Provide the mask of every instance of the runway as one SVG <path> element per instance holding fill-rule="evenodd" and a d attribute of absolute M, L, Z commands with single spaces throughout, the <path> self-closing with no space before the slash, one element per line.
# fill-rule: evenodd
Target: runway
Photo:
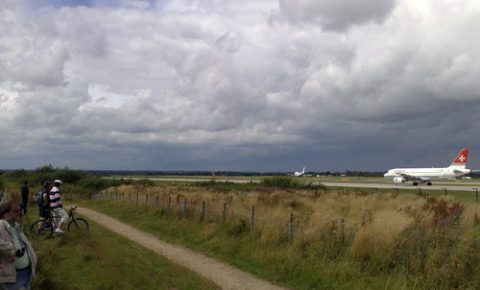
<path fill-rule="evenodd" d="M 199 178 L 191 177 L 177 177 L 179 178 L 173 177 L 129 177 L 129 179 L 137 180 L 144 179 L 148 179 L 153 181 L 176 182 L 208 182 L 212 181 L 219 182 L 244 183 L 258 183 L 261 181 L 257 179 L 239 179 L 219 178 L 197 177 Z"/>
<path fill-rule="evenodd" d="M 340 187 L 386 189 L 397 189 L 416 190 L 420 188 L 423 190 L 429 190 L 444 191 L 442 190 L 452 191 L 475 192 L 475 188 L 480 189 L 480 183 L 476 182 L 470 182 L 460 185 L 447 181 L 439 181 L 430 186 L 423 184 L 416 186 L 409 184 L 380 183 L 368 182 L 336 182 L 316 180 L 309 180 L 309 182 L 322 184 L 328 187 Z M 146 177 L 153 181 L 180 182 L 206 182 L 211 181 L 220 182 L 243 183 L 259 183 L 261 180 L 257 178 L 227 178 L 217 177 L 213 178 L 209 177 L 179 177 L 170 176 L 166 177 Z M 144 179 L 145 177 L 130 177 L 130 179 Z"/>
<path fill-rule="evenodd" d="M 343 182 L 319 182 L 319 184 L 322 184 L 328 187 L 341 187 L 385 189 L 396 189 L 417 190 L 420 188 L 423 190 L 450 191 L 454 191 L 475 192 L 475 188 L 479 188 L 477 189 L 480 190 L 480 183 L 471 183 L 460 185 L 452 184 L 452 182 L 446 182 L 444 181 L 430 186 L 423 184 L 416 186 L 409 184 L 380 183 L 371 183 Z M 238 179 L 220 178 L 216 178 L 215 182 L 249 183 L 256 183 L 261 182 L 257 179 Z M 177 179 L 173 178 L 156 178 L 152 180 L 174 181 L 189 182 L 204 182 L 209 181 L 209 179 L 195 178 L 181 178 Z M 312 183 L 316 183 L 315 181 Z"/>
<path fill-rule="evenodd" d="M 432 190 L 441 191 L 446 189 L 448 191 L 466 191 L 475 192 L 475 188 L 480 189 L 480 184 L 476 183 L 472 183 L 467 185 L 453 185 L 449 183 L 443 183 L 429 186 L 425 185 L 421 185 L 415 186 L 403 184 L 403 185 L 394 184 L 376 183 L 364 183 L 342 182 L 322 182 L 323 185 L 330 187 L 342 187 L 365 188 L 371 188 L 394 189 L 405 189 L 414 190 L 420 188 L 423 190 Z"/>

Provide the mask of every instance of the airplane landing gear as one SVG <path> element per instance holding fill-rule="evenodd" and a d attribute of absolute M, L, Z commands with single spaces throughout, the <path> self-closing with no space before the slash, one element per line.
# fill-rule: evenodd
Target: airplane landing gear
<path fill-rule="evenodd" d="M 429 186 L 433 185 L 432 184 L 432 182 L 428 181 L 426 184 Z"/>
<path fill-rule="evenodd" d="M 412 184 L 413 186 L 417 186 L 418 184 L 418 182 L 413 182 Z"/>

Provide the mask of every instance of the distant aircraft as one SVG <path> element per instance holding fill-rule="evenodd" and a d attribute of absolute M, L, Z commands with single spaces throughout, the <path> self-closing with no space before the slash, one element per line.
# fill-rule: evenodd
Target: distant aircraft
<path fill-rule="evenodd" d="M 397 184 L 404 183 L 412 180 L 412 185 L 417 186 L 419 181 L 425 183 L 428 185 L 432 185 L 431 179 L 450 179 L 459 178 L 474 171 L 470 169 L 466 169 L 467 160 L 469 152 L 469 149 L 463 148 L 459 153 L 450 166 L 445 168 L 397 168 L 391 169 L 383 176 L 386 178 L 393 178 L 393 182 Z"/>
<path fill-rule="evenodd" d="M 302 168 L 304 169 L 300 172 L 294 172 L 293 176 L 298 177 L 300 177 L 304 175 L 305 173 L 305 167 Z"/>

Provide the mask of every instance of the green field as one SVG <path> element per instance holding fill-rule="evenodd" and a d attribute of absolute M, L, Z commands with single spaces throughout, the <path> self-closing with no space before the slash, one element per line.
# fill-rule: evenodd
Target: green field
<path fill-rule="evenodd" d="M 480 284 L 480 275 L 470 270 L 480 264 L 480 257 L 475 248 L 480 247 L 478 243 L 480 215 L 470 196 L 462 196 L 452 192 L 444 199 L 442 192 L 420 195 L 411 190 L 388 191 L 361 189 L 297 189 L 253 188 L 248 184 L 236 184 L 225 186 L 214 183 L 205 183 L 201 186 L 193 185 L 164 184 L 144 188 L 141 192 L 139 187 L 123 187 L 113 188 L 97 201 L 85 204 L 168 241 L 181 244 L 220 259 L 276 283 L 295 289 L 474 289 Z M 288 236 L 288 217 L 291 212 L 294 216 L 293 237 Z M 228 200 L 228 217 L 223 221 L 221 204 Z M 250 209 L 255 206 L 255 229 L 250 226 Z M 206 202 L 207 213 L 202 218 L 200 213 L 202 200 Z M 166 208 L 167 196 L 172 200 L 171 208 Z M 434 194 L 443 198 L 435 200 Z M 470 201 L 458 203 L 454 200 Z"/>
<path fill-rule="evenodd" d="M 227 180 L 229 181 L 254 182 L 260 182 L 268 176 L 186 176 L 170 175 L 172 176 L 164 175 L 112 175 L 108 176 L 104 176 L 105 179 L 114 179 L 151 180 L 157 182 L 192 182 L 192 180 L 205 181 L 215 181 L 219 182 Z M 381 177 L 369 177 L 347 176 L 308 176 L 306 177 L 299 177 L 293 178 L 300 182 L 305 183 L 339 182 L 366 183 L 393 184 L 392 180 Z M 480 185 L 480 181 L 476 179 L 464 180 L 452 180 L 440 179 L 433 181 L 435 185 L 440 185 L 445 184 L 459 186 L 476 186 Z"/>
<path fill-rule="evenodd" d="M 196 289 L 219 289 L 215 284 L 182 267 L 172 263 L 165 259 L 101 227 L 90 221 L 91 233 L 85 237 L 71 234 L 45 239 L 30 238 L 39 259 L 36 279 L 34 280 L 33 289 L 56 290 L 54 289 L 84 290 L 89 289 L 93 290 L 128 289 L 134 290 L 139 289 L 183 289 L 187 290 Z M 37 217 L 31 213 L 24 221 L 26 226 Z"/>
<path fill-rule="evenodd" d="M 381 178 L 325 177 L 287 178 L 273 178 L 268 182 L 263 178 L 241 177 L 242 183 L 224 182 L 223 178 L 204 177 L 202 182 L 190 182 L 188 176 L 180 180 L 147 180 L 140 176 L 133 180 L 119 178 L 107 179 L 65 169 L 55 169 L 47 166 L 31 172 L 17 171 L 0 174 L 0 187 L 19 188 L 21 180 L 32 179 L 32 192 L 38 189 L 42 180 L 60 177 L 65 181 L 64 196 L 65 202 L 75 202 L 101 211 L 167 241 L 183 245 L 236 266 L 265 279 L 292 289 L 480 289 L 480 275 L 475 270 L 480 264 L 480 211 L 477 207 L 474 192 L 449 192 L 446 198 L 443 191 L 412 189 L 384 189 L 345 187 L 323 187 L 318 181 L 370 183 L 389 182 Z M 183 268 L 172 264 L 96 225 L 92 222 L 92 234 L 86 237 L 68 236 L 32 241 L 39 254 L 39 274 L 35 282 L 35 289 L 216 289 L 214 285 Z M 474 188 L 475 180 L 459 180 L 450 183 Z M 26 225 L 33 220 L 33 211 L 27 218 Z M 96 200 L 88 200 L 97 191 Z"/>

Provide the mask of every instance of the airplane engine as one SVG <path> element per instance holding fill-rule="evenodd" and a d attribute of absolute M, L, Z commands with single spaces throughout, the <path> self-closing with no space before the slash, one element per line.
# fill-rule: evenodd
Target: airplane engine
<path fill-rule="evenodd" d="M 404 183 L 407 181 L 404 177 L 395 177 L 393 180 L 395 184 Z"/>

